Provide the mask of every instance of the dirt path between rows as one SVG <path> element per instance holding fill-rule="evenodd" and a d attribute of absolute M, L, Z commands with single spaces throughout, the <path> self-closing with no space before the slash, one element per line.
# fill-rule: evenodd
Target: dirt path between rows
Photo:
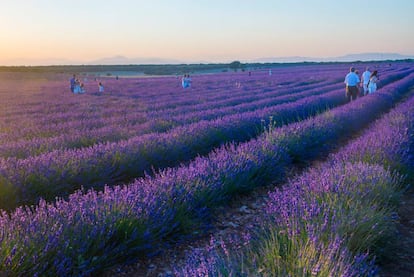
<path fill-rule="evenodd" d="M 380 276 L 389 277 L 410 277 L 414 276 L 414 188 L 412 188 L 403 195 L 398 212 L 400 219 L 398 225 L 398 236 L 396 240 L 396 246 L 397 251 L 392 261 L 383 265 L 380 272 Z"/>
<path fill-rule="evenodd" d="M 240 234 L 247 230 L 262 212 L 265 204 L 268 192 L 273 189 L 269 186 L 256 189 L 247 195 L 237 197 L 226 206 L 218 207 L 213 216 L 214 220 L 212 229 L 206 234 L 197 238 L 194 238 L 190 241 L 186 241 L 181 244 L 165 250 L 159 255 L 151 259 L 140 261 L 132 265 L 126 266 L 119 266 L 104 274 L 103 277 L 116 276 L 124 276 L 166 277 L 173 276 L 173 267 L 180 268 L 180 264 L 184 263 L 186 254 L 197 248 L 204 248 L 209 244 L 212 234 L 216 238 L 221 239 L 225 242 L 229 241 L 235 234 Z"/>
<path fill-rule="evenodd" d="M 106 277 L 113 276 L 131 276 L 162 277 L 173 276 L 173 267 L 180 268 L 180 264 L 184 262 L 186 254 L 196 248 L 203 248 L 210 242 L 211 234 L 226 241 L 236 233 L 241 233 L 249 228 L 261 212 L 271 186 L 255 189 L 250 195 L 239 197 L 233 201 L 229 206 L 218 208 L 216 215 L 218 219 L 208 234 L 202 236 L 165 250 L 159 256 L 127 266 L 119 266 L 102 275 Z M 389 277 L 409 277 L 414 276 L 414 188 L 405 193 L 401 200 L 401 205 L 398 212 L 400 217 L 398 225 L 398 236 L 396 240 L 396 247 L 397 251 L 394 256 L 393 260 L 381 266 L 380 272 L 380 276 Z"/>

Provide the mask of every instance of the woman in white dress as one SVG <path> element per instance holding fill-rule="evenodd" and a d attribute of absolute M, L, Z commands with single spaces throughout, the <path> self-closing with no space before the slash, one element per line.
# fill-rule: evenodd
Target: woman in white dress
<path fill-rule="evenodd" d="M 375 72 L 374 70 L 370 76 L 370 78 L 368 84 L 368 88 L 369 94 L 370 94 L 374 93 L 377 89 L 377 83 L 379 79 L 378 78 L 378 73 L 376 69 Z"/>

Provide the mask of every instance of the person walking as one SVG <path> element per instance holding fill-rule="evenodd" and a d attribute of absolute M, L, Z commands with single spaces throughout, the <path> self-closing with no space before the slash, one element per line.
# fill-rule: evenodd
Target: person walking
<path fill-rule="evenodd" d="M 369 67 L 366 67 L 366 69 L 363 73 L 362 76 L 361 85 L 363 88 L 363 95 L 367 95 L 368 93 L 368 85 L 371 74 L 370 70 L 369 72 Z"/>
<path fill-rule="evenodd" d="M 374 93 L 377 89 L 377 83 L 379 79 L 377 70 L 374 70 L 370 76 L 368 86 L 368 90 L 369 94 L 370 94 Z"/>
<path fill-rule="evenodd" d="M 360 82 L 360 80 L 358 76 L 355 72 L 355 68 L 351 66 L 350 71 L 346 76 L 344 82 L 346 85 L 346 89 L 345 94 L 349 102 L 352 100 L 356 100 L 358 93 L 358 86 L 357 86 Z"/>

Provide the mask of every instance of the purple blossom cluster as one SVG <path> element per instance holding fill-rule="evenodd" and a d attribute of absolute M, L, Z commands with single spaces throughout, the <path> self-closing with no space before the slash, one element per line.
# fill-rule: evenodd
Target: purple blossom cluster
<path fill-rule="evenodd" d="M 172 158 L 160 150 L 154 154 L 154 148 L 144 148 L 137 152 L 128 141 L 87 148 L 87 153 L 82 149 L 67 152 L 63 155 L 52 156 L 55 152 L 32 158 L 43 160 L 37 172 L 44 172 L 33 177 L 25 160 L 16 160 L 14 165 L 3 160 L 0 173 L 4 176 L 4 168 L 21 173 L 28 185 L 36 182 L 37 186 L 25 186 L 23 194 L 14 193 L 16 179 L 1 179 L 1 189 L 20 197 L 30 195 L 55 197 L 63 192 L 68 194 L 67 199 L 57 198 L 55 202 L 40 201 L 38 205 L 18 208 L 10 213 L 3 212 L 0 218 L 0 260 L 4 261 L 0 271 L 18 274 L 86 275 L 101 270 L 105 267 L 138 255 L 151 254 L 169 241 L 173 241 L 198 229 L 208 228 L 210 209 L 225 202 L 236 194 L 273 181 L 283 180 L 286 171 L 295 159 L 299 161 L 314 158 L 318 152 L 323 152 L 366 125 L 385 110 L 391 108 L 414 82 L 413 75 L 406 72 L 401 75 L 405 77 L 384 87 L 376 94 L 359 100 L 306 120 L 279 128 L 244 143 L 231 143 L 214 150 L 205 157 L 199 156 L 187 165 L 176 168 L 168 168 L 145 178 L 140 178 L 128 186 L 105 186 L 102 191 L 92 190 L 70 193 L 72 188 L 65 187 L 67 183 L 74 182 L 79 178 L 89 184 L 99 184 L 100 180 L 120 180 L 125 176 L 119 173 L 136 170 L 135 155 L 146 156 L 148 166 Z M 183 133 L 175 133 L 184 142 L 181 147 L 168 147 L 169 140 L 155 140 L 163 137 L 163 133 L 149 138 L 158 143 L 157 147 L 176 152 L 178 156 L 186 152 L 189 144 Z M 227 129 L 229 134 L 240 131 L 241 119 Z M 58 166 L 62 159 L 71 167 L 63 171 Z M 199 135 L 194 140 L 209 139 L 208 135 Z M 48 182 L 48 175 L 63 182 Z M 299 109 L 304 109 L 309 99 L 304 99 Z M 103 164 L 95 168 L 92 164 L 96 160 Z M 88 152 L 94 153 L 95 160 L 88 158 Z M 4 196 L 3 202 L 15 201 Z M 78 172 L 70 179 L 74 167 Z M 361 123 L 351 125 L 353 119 Z M 173 158 L 172 162 L 186 160 Z M 124 159 L 128 152 L 134 153 Z M 74 161 L 73 155 L 80 158 Z M 211 128 L 216 125 L 205 124 Z M 180 143 L 178 138 L 174 143 Z M 166 138 L 173 139 L 174 135 Z"/>
<path fill-rule="evenodd" d="M 310 169 L 282 187 L 270 193 L 263 217 L 258 220 L 259 225 L 243 249 L 236 245 L 213 242 L 203 250 L 199 249 L 190 255 L 185 266 L 175 270 L 175 276 L 311 276 L 377 276 L 379 270 L 373 259 L 389 253 L 384 252 L 384 247 L 393 241 L 395 226 L 394 206 L 398 198 L 401 185 L 404 183 L 403 174 L 414 170 L 413 156 L 414 114 L 414 98 L 412 94 L 409 99 L 392 110 L 367 128 L 362 135 L 348 143 L 321 165 Z M 234 251 L 229 254 L 229 246 Z"/>

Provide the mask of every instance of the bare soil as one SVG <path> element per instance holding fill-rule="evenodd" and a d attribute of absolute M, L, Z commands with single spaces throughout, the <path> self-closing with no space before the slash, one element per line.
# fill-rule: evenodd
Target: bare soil
<path fill-rule="evenodd" d="M 138 261 L 134 264 L 125 266 L 118 266 L 104 273 L 102 277 L 117 276 L 127 276 L 164 277 L 173 276 L 173 268 L 180 268 L 180 264 L 184 263 L 186 254 L 197 248 L 204 248 L 209 242 L 212 235 L 227 241 L 235 234 L 244 232 L 254 224 L 255 220 L 262 211 L 262 207 L 266 201 L 267 194 L 272 187 L 265 187 L 254 190 L 251 194 L 239 197 L 233 201 L 228 206 L 218 208 L 216 215 L 218 219 L 209 233 L 194 239 L 165 250 L 159 255 L 151 259 Z M 380 266 L 379 276 L 390 277 L 414 277 L 414 188 L 405 193 L 402 198 L 398 212 L 400 219 L 398 223 L 398 237 L 396 238 L 395 253 L 390 261 Z"/>
<path fill-rule="evenodd" d="M 397 250 L 393 258 L 389 263 L 382 265 L 380 273 L 380 276 L 389 277 L 410 277 L 414 276 L 414 188 L 411 188 L 411 190 L 407 191 L 402 198 L 398 212 L 400 219 L 398 225 L 398 235 L 395 246 Z"/>

